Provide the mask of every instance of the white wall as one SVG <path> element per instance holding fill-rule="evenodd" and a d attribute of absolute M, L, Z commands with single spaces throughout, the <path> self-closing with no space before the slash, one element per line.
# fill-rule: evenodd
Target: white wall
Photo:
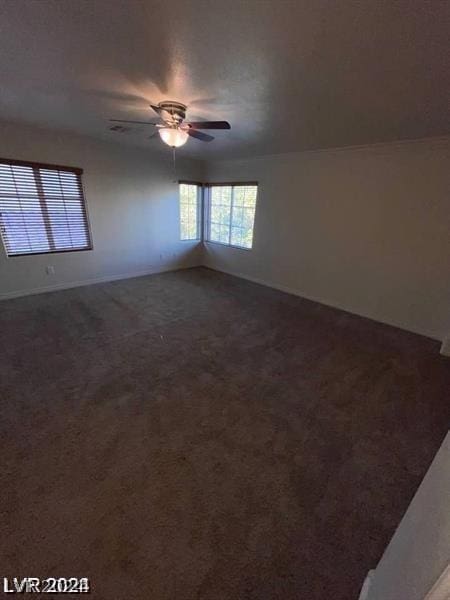
<path fill-rule="evenodd" d="M 138 149 L 97 141 L 87 138 L 8 124 L 0 124 L 0 157 L 74 166 L 84 168 L 83 180 L 94 246 L 92 251 L 7 258 L 2 244 L 0 242 L 0 297 L 8 297 L 49 287 L 61 287 L 76 283 L 180 267 L 201 264 L 201 249 L 199 243 L 179 241 L 178 185 L 174 182 L 170 150 L 161 155 Z M 177 159 L 178 177 L 199 179 L 202 175 L 203 164 L 197 161 Z M 55 266 L 55 275 L 47 275 L 44 268 L 48 265 Z"/>
<path fill-rule="evenodd" d="M 450 563 L 450 432 L 440 449 L 375 571 L 367 600 L 423 600 Z"/>
<path fill-rule="evenodd" d="M 199 264 L 253 278 L 344 309 L 439 339 L 444 339 L 450 332 L 450 138 L 361 148 L 281 155 L 249 160 L 212 162 L 205 165 L 198 161 L 178 159 L 178 177 L 215 180 L 258 180 L 260 184 L 255 226 L 254 249 L 249 251 L 208 244 L 203 252 L 198 244 L 179 241 L 178 194 L 173 178 L 170 152 L 159 154 L 76 136 L 9 124 L 0 124 L 0 156 L 82 167 L 84 184 L 94 243 L 94 251 L 8 258 L 0 244 L 0 297 L 83 282 Z M 47 265 L 55 266 L 55 275 L 48 276 L 45 271 Z"/>
<path fill-rule="evenodd" d="M 209 181 L 259 180 L 259 195 L 256 213 L 254 244 L 252 252 L 211 244 L 207 245 L 204 261 L 207 266 L 252 278 L 346 310 L 442 340 L 450 331 L 450 138 L 358 148 L 281 155 L 248 160 L 209 162 L 207 173 Z"/>

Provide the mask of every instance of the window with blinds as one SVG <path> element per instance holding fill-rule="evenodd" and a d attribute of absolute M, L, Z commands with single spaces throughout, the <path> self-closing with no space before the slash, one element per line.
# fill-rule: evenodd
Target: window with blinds
<path fill-rule="evenodd" d="M 1 236 L 8 256 L 12 256 L 86 250 L 92 249 L 92 244 L 81 178 L 82 170 L 76 168 L 0 159 L 0 220 Z"/>

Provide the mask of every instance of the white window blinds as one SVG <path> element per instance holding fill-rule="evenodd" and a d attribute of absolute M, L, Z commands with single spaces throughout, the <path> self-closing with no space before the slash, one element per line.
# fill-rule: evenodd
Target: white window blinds
<path fill-rule="evenodd" d="M 2 239 L 8 256 L 13 256 L 83 250 L 92 249 L 92 244 L 81 180 L 82 170 L 75 168 L 0 159 L 0 225 Z"/>

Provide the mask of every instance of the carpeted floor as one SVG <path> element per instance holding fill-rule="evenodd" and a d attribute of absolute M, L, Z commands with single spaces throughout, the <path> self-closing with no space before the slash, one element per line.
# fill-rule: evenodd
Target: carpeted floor
<path fill-rule="evenodd" d="M 206 269 L 200 268 L 80 288 L 3 302 L 0 306 L 1 348 L 1 390 L 0 563 L 2 576 L 90 577 L 93 598 L 109 600 L 355 600 L 368 569 L 375 566 L 446 433 L 450 419 L 450 360 L 439 355 L 439 343 Z"/>

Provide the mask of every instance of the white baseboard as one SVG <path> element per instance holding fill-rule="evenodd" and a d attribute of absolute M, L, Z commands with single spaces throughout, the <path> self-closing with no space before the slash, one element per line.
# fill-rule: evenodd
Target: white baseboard
<path fill-rule="evenodd" d="M 446 337 L 442 343 L 441 347 L 440 352 L 442 355 L 450 357 L 450 335 Z"/>
<path fill-rule="evenodd" d="M 448 600 L 450 597 L 450 563 L 449 563 L 424 600 Z"/>
<path fill-rule="evenodd" d="M 298 290 L 282 285 L 257 278 L 241 273 L 228 270 L 207 264 L 202 265 L 214 271 L 221 272 L 268 287 L 308 300 L 327 306 L 377 322 L 394 327 L 441 342 L 443 340 L 433 332 L 403 327 L 395 323 L 374 318 L 374 317 L 359 312 L 353 311 L 326 300 L 306 294 Z"/>
<path fill-rule="evenodd" d="M 359 597 L 359 600 L 368 600 L 369 598 L 369 593 L 375 574 L 375 570 L 370 570 L 367 575 L 362 587 Z"/>
<path fill-rule="evenodd" d="M 166 272 L 190 268 L 200 265 L 176 264 L 162 267 L 152 267 L 148 269 L 124 273 L 101 276 L 84 280 L 68 282 L 15 291 L 4 293 L 0 293 L 0 301 L 31 295 L 40 294 L 55 291 L 68 289 L 106 282 L 125 279 L 138 277 Z"/>

